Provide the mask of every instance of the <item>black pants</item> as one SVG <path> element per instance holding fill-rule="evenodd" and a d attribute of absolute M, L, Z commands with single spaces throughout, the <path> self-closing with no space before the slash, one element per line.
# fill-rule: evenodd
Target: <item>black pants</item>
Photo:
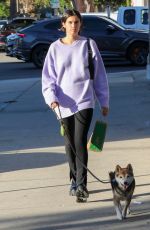
<path fill-rule="evenodd" d="M 68 158 L 70 169 L 70 180 L 71 178 L 74 184 L 75 182 L 77 186 L 82 184 L 86 186 L 87 184 L 87 170 L 82 166 L 81 161 L 86 167 L 88 163 L 87 141 L 87 136 L 91 121 L 92 120 L 93 110 L 91 107 L 90 109 L 86 109 L 79 112 L 69 117 L 63 119 L 63 121 L 67 130 L 67 132 L 65 136 L 65 145 L 66 153 Z M 72 147 L 73 147 L 78 157 L 80 158 L 81 162 L 80 162 L 73 152 Z"/>

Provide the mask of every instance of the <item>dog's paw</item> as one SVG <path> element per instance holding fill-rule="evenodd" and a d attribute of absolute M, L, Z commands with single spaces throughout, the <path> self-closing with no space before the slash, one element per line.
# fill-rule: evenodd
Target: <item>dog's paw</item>
<path fill-rule="evenodd" d="M 123 219 L 126 219 L 126 217 L 128 213 L 128 211 L 130 211 L 129 207 L 128 209 L 123 209 L 122 214 Z"/>
<path fill-rule="evenodd" d="M 117 218 L 119 220 L 123 220 L 123 217 L 121 212 L 119 211 L 121 210 L 116 210 Z"/>
<path fill-rule="evenodd" d="M 127 214 L 130 215 L 131 213 L 131 209 L 129 207 L 127 210 Z"/>
<path fill-rule="evenodd" d="M 123 214 L 122 217 L 122 219 L 126 219 L 126 215 Z"/>
<path fill-rule="evenodd" d="M 119 220 L 123 220 L 123 216 L 121 214 L 117 214 L 117 219 Z"/>

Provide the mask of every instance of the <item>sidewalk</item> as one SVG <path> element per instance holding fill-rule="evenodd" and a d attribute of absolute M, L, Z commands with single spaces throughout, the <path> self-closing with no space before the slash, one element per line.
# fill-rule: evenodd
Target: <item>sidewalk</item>
<path fill-rule="evenodd" d="M 150 173 L 149 165 L 150 159 L 150 95 L 149 97 L 150 84 L 145 80 L 145 71 L 138 71 L 138 73 L 132 72 L 118 75 L 109 74 L 111 105 L 110 115 L 108 121 L 109 125 L 104 149 L 102 153 L 95 153 L 89 152 L 89 169 L 101 179 L 107 180 L 109 171 L 115 169 L 116 163 L 125 166 L 130 162 L 133 166 L 136 178 L 136 188 L 131 206 L 132 213 L 127 220 L 121 221 L 117 220 L 112 201 L 112 195 L 110 184 L 101 184 L 94 179 L 90 174 L 88 177 L 88 188 L 90 192 L 90 196 L 87 203 L 79 204 L 75 202 L 75 198 L 68 195 L 69 188 L 68 169 L 62 137 L 59 134 L 59 125 L 54 115 L 49 110 L 45 104 L 41 92 L 41 84 L 40 79 L 37 79 L 1 81 L 0 88 L 0 172 L 0 207 L 1 211 L 0 222 L 0 229 L 5 230 L 58 230 L 86 230 L 120 230 L 131 229 L 148 230 L 150 227 Z M 93 120 L 99 116 L 99 109 L 96 107 Z"/>

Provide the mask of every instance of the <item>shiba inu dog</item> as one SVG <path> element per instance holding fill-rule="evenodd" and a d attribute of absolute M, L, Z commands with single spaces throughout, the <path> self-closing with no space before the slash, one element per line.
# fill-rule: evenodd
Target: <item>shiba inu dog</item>
<path fill-rule="evenodd" d="M 121 168 L 118 164 L 116 167 L 115 172 L 111 172 L 109 173 L 110 181 L 112 189 L 113 195 L 113 200 L 117 216 L 118 219 L 121 220 L 126 218 L 127 212 L 129 210 L 129 206 L 132 198 L 135 187 L 135 182 L 132 165 L 130 164 L 128 164 L 126 168 Z M 122 201 L 126 202 L 125 203 L 124 207 L 122 209 L 121 202 Z"/>

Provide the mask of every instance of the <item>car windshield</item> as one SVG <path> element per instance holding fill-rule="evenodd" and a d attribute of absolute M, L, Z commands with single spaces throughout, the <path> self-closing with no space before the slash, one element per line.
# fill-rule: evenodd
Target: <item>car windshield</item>
<path fill-rule="evenodd" d="M 25 30 L 33 27 L 38 26 L 41 24 L 46 23 L 50 21 L 54 21 L 53 22 L 56 20 L 61 20 L 59 19 L 41 19 L 43 20 L 38 20 L 33 22 L 31 25 L 27 26 L 24 28 L 20 28 L 19 31 L 20 32 L 26 31 Z"/>
<path fill-rule="evenodd" d="M 120 25 L 114 20 L 107 17 L 103 17 L 103 18 L 117 27 L 123 30 L 127 29 L 126 28 Z"/>
<path fill-rule="evenodd" d="M 0 21 L 0 25 L 5 25 L 7 21 Z"/>
<path fill-rule="evenodd" d="M 22 32 L 27 29 L 30 28 L 34 27 L 35 25 L 36 23 L 37 25 L 37 22 L 33 22 L 32 24 L 24 27 L 18 28 L 17 32 Z"/>

